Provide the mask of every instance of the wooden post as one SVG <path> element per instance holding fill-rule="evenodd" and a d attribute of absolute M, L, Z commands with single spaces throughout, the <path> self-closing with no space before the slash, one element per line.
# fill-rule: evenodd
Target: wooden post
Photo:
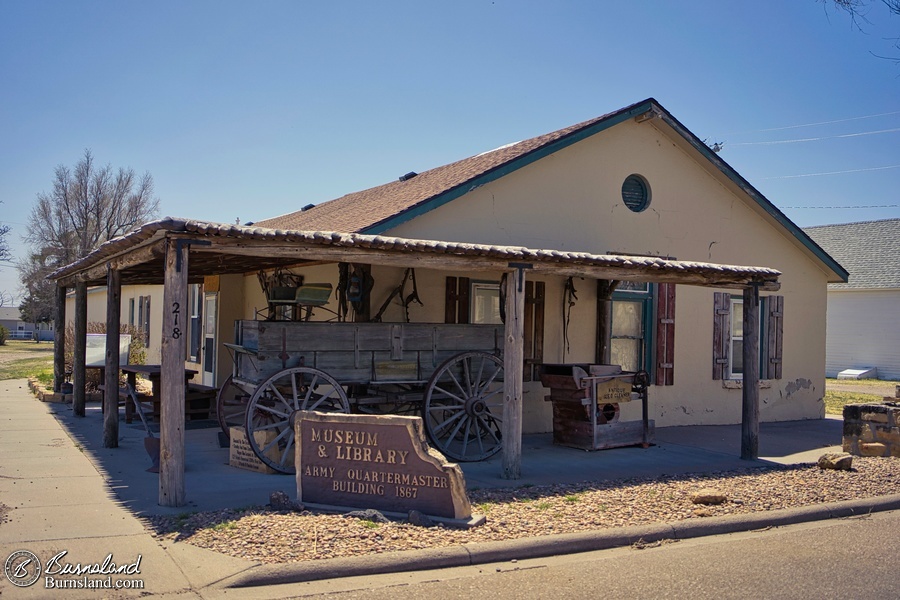
<path fill-rule="evenodd" d="M 118 423 L 119 373 L 120 355 L 119 344 L 120 322 L 121 282 L 120 271 L 114 268 L 109 268 L 107 275 L 107 302 L 106 337 L 104 410 L 103 433 L 103 448 L 117 448 L 119 430 Z"/>
<path fill-rule="evenodd" d="M 86 386 L 86 349 L 87 327 L 87 287 L 85 281 L 77 281 L 75 285 L 75 314 L 73 360 L 73 413 L 77 416 L 85 416 Z"/>
<path fill-rule="evenodd" d="M 759 433 L 759 341 L 760 337 L 759 318 L 759 291 L 757 285 L 751 285 L 743 290 L 743 371 L 742 394 L 742 431 L 741 458 L 747 460 L 754 460 L 758 457 Z"/>
<path fill-rule="evenodd" d="M 504 407 L 502 427 L 502 478 L 507 479 L 520 479 L 521 473 L 523 369 L 524 351 L 524 311 L 525 289 L 524 285 L 525 273 L 523 267 L 506 275 L 506 280 L 504 366 Z"/>
<path fill-rule="evenodd" d="M 59 393 L 65 380 L 65 343 L 66 321 L 66 286 L 58 286 L 57 291 L 55 313 L 55 322 L 54 326 L 55 330 L 54 355 L 54 392 Z"/>
<path fill-rule="evenodd" d="M 188 282 L 188 245 L 170 238 L 166 245 L 164 280 L 163 330 L 161 337 L 161 379 L 160 384 L 161 416 L 160 435 L 161 441 L 159 479 L 159 505 L 175 507 L 185 505 L 184 466 L 185 348 L 186 314 Z"/>

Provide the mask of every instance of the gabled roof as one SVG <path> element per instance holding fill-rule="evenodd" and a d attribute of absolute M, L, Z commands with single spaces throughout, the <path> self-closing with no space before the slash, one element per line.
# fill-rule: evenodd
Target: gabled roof
<path fill-rule="evenodd" d="M 659 117 L 673 132 L 698 152 L 753 200 L 771 217 L 787 230 L 800 244 L 845 282 L 848 273 L 765 197 L 675 118 L 652 97 L 611 113 L 546 134 L 511 144 L 386 184 L 357 192 L 301 210 L 256 222 L 255 226 L 275 229 L 340 231 L 370 234 L 382 234 L 401 224 L 441 206 L 482 185 L 489 183 L 586 138 L 627 120 L 643 115 L 647 118 Z"/>
<path fill-rule="evenodd" d="M 900 288 L 900 218 L 803 228 L 804 232 L 849 270 L 850 276 L 848 283 L 830 284 L 828 289 L 891 288 Z"/>
<path fill-rule="evenodd" d="M 0 320 L 7 321 L 21 321 L 21 315 L 18 307 L 6 306 L 8 307 L 0 307 Z"/>

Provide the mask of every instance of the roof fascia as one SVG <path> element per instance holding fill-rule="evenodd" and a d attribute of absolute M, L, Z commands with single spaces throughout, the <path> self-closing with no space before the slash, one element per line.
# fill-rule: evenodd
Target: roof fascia
<path fill-rule="evenodd" d="M 614 113 L 603 119 L 496 167 L 466 182 L 428 199 L 406 210 L 363 229 L 359 233 L 379 235 L 448 203 L 468 193 L 474 189 L 492 182 L 589 137 L 629 119 L 652 110 L 656 104 L 651 98 Z"/>
<path fill-rule="evenodd" d="M 761 193 L 667 111 L 663 107 L 658 107 L 661 111 L 660 115 L 662 119 L 670 128 L 681 136 L 697 151 L 720 171 L 724 175 L 750 197 L 768 214 L 790 233 L 821 262 L 845 283 L 849 280 L 849 272 L 843 267 Z"/>

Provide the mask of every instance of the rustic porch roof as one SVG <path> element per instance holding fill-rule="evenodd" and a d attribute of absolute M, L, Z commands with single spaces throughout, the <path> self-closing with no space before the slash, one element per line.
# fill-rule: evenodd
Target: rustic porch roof
<path fill-rule="evenodd" d="M 105 243 L 86 257 L 52 273 L 49 278 L 67 286 L 81 280 L 90 285 L 105 285 L 108 266 L 120 270 L 122 284 L 162 284 L 164 274 L 164 244 L 167 237 L 190 244 L 189 274 L 193 281 L 201 280 L 202 276 L 253 272 L 261 269 L 317 262 L 349 262 L 430 268 L 484 271 L 505 271 L 524 266 L 534 271 L 557 275 L 640 281 L 673 282 L 693 285 L 736 288 L 758 283 L 764 289 L 778 289 L 780 271 L 765 267 L 726 265 L 643 256 L 606 255 L 545 249 L 402 238 L 328 231 L 299 231 L 233 225 L 167 217 L 144 225 L 130 233 Z"/>

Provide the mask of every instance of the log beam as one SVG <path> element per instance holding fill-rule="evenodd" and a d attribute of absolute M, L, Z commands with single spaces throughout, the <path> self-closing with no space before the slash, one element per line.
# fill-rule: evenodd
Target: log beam
<path fill-rule="evenodd" d="M 525 308 L 525 269 L 520 268 L 507 274 L 504 284 L 506 288 L 505 308 L 504 379 L 504 407 L 501 431 L 502 435 L 502 479 L 519 479 L 521 474 L 522 423 L 523 397 L 524 326 Z"/>
<path fill-rule="evenodd" d="M 107 276 L 107 304 L 106 341 L 104 394 L 103 447 L 108 448 L 117 448 L 119 433 L 118 413 L 120 352 L 119 345 L 120 320 L 121 284 L 120 270 L 109 268 Z"/>
<path fill-rule="evenodd" d="M 54 321 L 55 334 L 54 349 L 54 392 L 59 393 L 65 380 L 65 343 L 66 321 L 66 297 L 67 289 L 63 286 L 57 286 L 56 301 Z"/>
<path fill-rule="evenodd" d="M 742 429 L 741 458 L 747 460 L 754 460 L 758 457 L 759 447 L 759 341 L 760 337 L 759 316 L 759 289 L 755 286 L 751 286 L 744 289 L 743 294 L 743 371 L 742 394 Z"/>
<path fill-rule="evenodd" d="M 85 417 L 86 387 L 86 350 L 87 328 L 87 285 L 83 282 L 75 282 L 75 313 L 73 359 L 73 413 L 77 416 Z"/>
<path fill-rule="evenodd" d="M 159 491 L 159 505 L 176 507 L 185 505 L 184 462 L 185 353 L 184 333 L 186 329 L 185 317 L 187 304 L 188 278 L 188 245 L 170 238 L 166 244 L 164 284 L 163 328 L 161 340 L 161 380 L 160 384 L 161 405 Z"/>

